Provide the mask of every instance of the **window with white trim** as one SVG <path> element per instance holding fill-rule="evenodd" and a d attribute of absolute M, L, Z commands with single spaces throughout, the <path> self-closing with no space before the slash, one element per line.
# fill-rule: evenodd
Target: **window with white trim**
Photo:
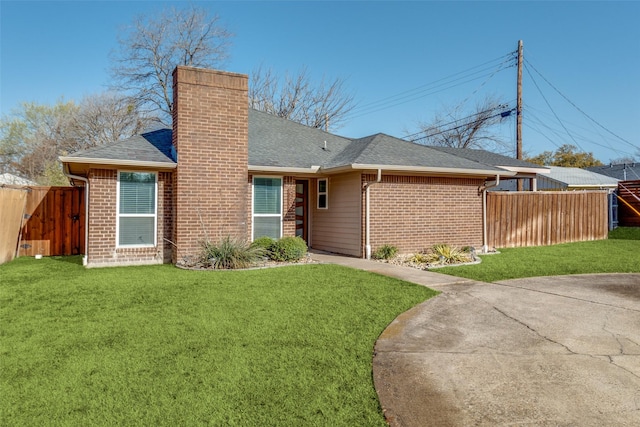
<path fill-rule="evenodd" d="M 157 173 L 129 172 L 120 171 L 118 175 L 117 200 L 117 247 L 150 247 L 156 245 L 157 225 Z"/>
<path fill-rule="evenodd" d="M 328 179 L 318 179 L 317 184 L 318 182 L 317 189 L 317 209 L 328 209 Z"/>
<path fill-rule="evenodd" d="M 265 236 L 271 237 L 277 239 L 282 236 L 282 178 L 276 177 L 253 177 L 253 222 L 253 240 L 260 237 Z"/>

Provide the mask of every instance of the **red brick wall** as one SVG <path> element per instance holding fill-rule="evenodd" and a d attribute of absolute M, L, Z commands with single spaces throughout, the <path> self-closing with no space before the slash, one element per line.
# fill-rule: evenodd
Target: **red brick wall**
<path fill-rule="evenodd" d="M 227 235 L 248 236 L 247 210 L 248 144 L 248 107 L 247 76 L 225 72 L 187 67 L 178 67 L 174 72 L 173 142 L 178 154 L 178 164 L 175 176 L 173 197 L 175 209 L 174 218 L 173 240 L 178 246 L 173 260 L 178 262 L 186 257 L 197 256 L 200 250 L 200 242 L 207 237 L 214 241 Z"/>
<path fill-rule="evenodd" d="M 295 176 L 284 176 L 283 181 L 283 237 L 287 236 L 294 237 L 296 229 L 295 214 L 296 183 Z"/>
<path fill-rule="evenodd" d="M 434 244 L 445 243 L 457 246 L 473 246 L 479 249 L 482 245 L 482 198 L 477 189 L 483 184 L 483 179 L 397 176 L 382 176 L 382 183 L 374 184 L 370 187 L 371 226 L 370 235 L 372 251 L 384 244 L 390 244 L 398 247 L 401 253 L 409 253 L 423 250 Z M 363 239 L 362 246 L 364 255 L 365 237 L 365 195 L 363 191 L 362 202 L 363 209 L 362 232 Z M 377 180 L 375 175 L 362 175 L 362 182 Z"/>
<path fill-rule="evenodd" d="M 116 228 L 117 206 L 117 170 L 103 169 L 91 169 L 88 175 L 90 184 L 89 191 L 89 196 L 88 263 L 88 267 L 115 265 L 152 264 L 171 261 L 171 244 L 165 240 L 165 236 L 169 238 L 172 227 L 172 209 L 171 202 L 173 173 L 169 172 L 158 173 L 157 228 L 157 246 L 141 248 L 117 248 L 117 232 Z"/>

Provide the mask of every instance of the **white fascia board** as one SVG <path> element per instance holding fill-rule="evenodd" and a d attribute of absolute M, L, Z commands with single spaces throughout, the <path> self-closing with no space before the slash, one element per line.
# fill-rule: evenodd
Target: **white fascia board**
<path fill-rule="evenodd" d="M 177 167 L 177 163 L 171 162 L 163 162 L 143 161 L 120 159 L 87 158 L 79 157 L 70 157 L 60 156 L 59 159 L 62 163 L 92 164 L 116 166 L 135 167 L 141 167 L 159 169 L 174 169 Z"/>
<path fill-rule="evenodd" d="M 493 170 L 473 169 L 455 168 L 433 167 L 394 165 L 359 164 L 353 164 L 335 168 L 323 169 L 324 172 L 342 172 L 350 170 L 376 170 L 380 169 L 384 171 L 402 172 L 427 173 L 453 175 L 476 176 L 514 176 L 518 173 L 506 170 Z"/>
<path fill-rule="evenodd" d="M 550 169 L 542 167 L 538 168 L 531 167 L 509 166 L 502 166 L 498 165 L 499 168 L 511 171 L 518 173 L 535 174 L 548 174 L 552 171 Z"/>
<path fill-rule="evenodd" d="M 320 170 L 320 166 L 312 166 L 309 168 L 283 167 L 271 166 L 266 166 L 248 165 L 248 172 L 267 172 L 283 174 L 316 174 Z"/>

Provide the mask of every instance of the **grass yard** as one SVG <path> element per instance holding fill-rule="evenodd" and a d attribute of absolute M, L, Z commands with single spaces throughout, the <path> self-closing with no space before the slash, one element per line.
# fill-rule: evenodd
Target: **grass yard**
<path fill-rule="evenodd" d="M 621 238 L 596 241 L 592 241 L 537 247 L 513 248 L 504 248 L 499 250 L 500 254 L 492 255 L 481 255 L 482 263 L 475 265 L 439 268 L 436 272 L 487 282 L 527 277 L 578 274 L 601 273 L 640 273 L 640 240 L 633 240 L 627 236 L 633 236 L 634 231 L 628 232 L 621 231 Z"/>
<path fill-rule="evenodd" d="M 307 265 L 248 271 L 184 271 L 168 265 L 141 267 L 83 269 L 78 258 L 21 258 L 0 267 L 0 419 L 3 425 L 145 425 L 268 425 L 386 426 L 373 385 L 371 369 L 373 344 L 381 332 L 399 314 L 436 294 L 431 290 L 391 278 L 331 265 Z"/>

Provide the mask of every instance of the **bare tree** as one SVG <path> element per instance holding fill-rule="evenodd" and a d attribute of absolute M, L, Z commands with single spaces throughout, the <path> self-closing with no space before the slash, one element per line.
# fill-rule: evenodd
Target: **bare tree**
<path fill-rule="evenodd" d="M 355 108 L 353 95 L 346 91 L 344 79 L 338 78 L 329 81 L 323 77 L 317 84 L 313 83 L 306 67 L 302 68 L 295 76 L 285 72 L 284 76 L 277 76 L 271 68 L 265 69 L 259 67 L 252 72 L 249 88 L 249 107 L 316 128 L 321 128 L 326 130 L 339 128 L 343 124 L 345 116 Z"/>
<path fill-rule="evenodd" d="M 500 152 L 507 152 L 513 150 L 499 136 L 492 132 L 493 128 L 514 112 L 508 106 L 492 97 L 487 97 L 481 102 L 477 104 L 474 113 L 465 113 L 462 107 L 446 108 L 444 113 L 436 115 L 431 122 L 418 122 L 419 131 L 408 138 L 422 144 L 445 147 L 462 148 L 474 148 Z"/>
<path fill-rule="evenodd" d="M 80 102 L 78 111 L 74 116 L 74 146 L 64 147 L 69 153 L 82 149 L 106 145 L 139 133 L 152 124 L 156 119 L 144 114 L 131 98 L 114 92 L 107 92 L 86 97 Z"/>
<path fill-rule="evenodd" d="M 112 57 L 112 77 L 114 81 L 113 87 L 119 91 L 130 93 L 136 102 L 147 107 L 158 114 L 165 123 L 169 123 L 173 104 L 172 95 L 172 72 L 176 66 L 181 65 L 209 68 L 221 65 L 227 57 L 232 35 L 220 22 L 220 18 L 216 14 L 210 18 L 206 9 L 191 5 L 182 9 L 173 8 L 164 10 L 156 17 L 138 16 L 127 29 L 124 37 L 119 40 L 119 49 Z"/>

